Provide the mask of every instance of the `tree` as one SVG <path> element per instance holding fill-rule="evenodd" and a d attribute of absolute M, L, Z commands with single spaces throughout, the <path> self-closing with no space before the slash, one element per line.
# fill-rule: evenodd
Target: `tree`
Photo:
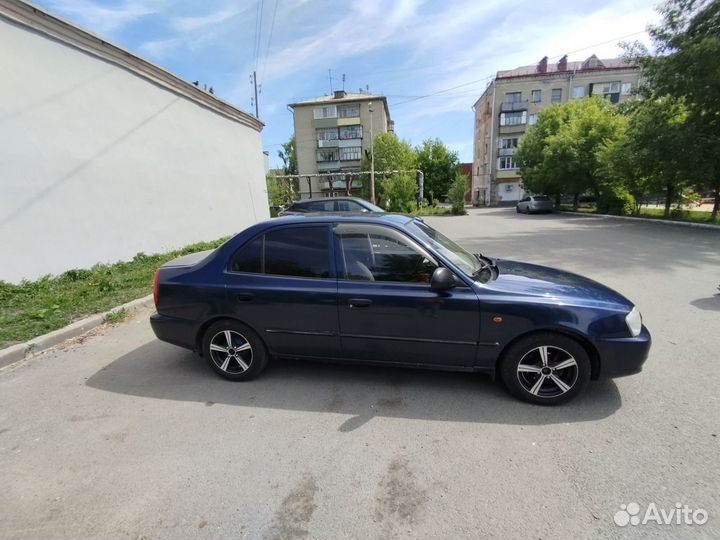
<path fill-rule="evenodd" d="M 375 167 L 375 171 L 406 170 L 412 170 L 416 168 L 416 156 L 410 144 L 401 140 L 394 133 L 381 133 L 374 138 L 373 147 Z M 407 183 L 406 179 L 390 187 L 393 197 L 389 194 L 387 188 L 393 177 L 389 179 L 376 177 L 376 194 L 378 201 L 385 201 L 394 197 L 397 199 L 398 194 L 403 194 L 407 192 Z M 363 156 L 361 167 L 363 171 L 369 171 L 371 164 L 369 156 Z M 417 189 L 415 181 L 413 180 L 414 192 L 410 200 L 414 200 Z"/>
<path fill-rule="evenodd" d="M 687 123 L 688 111 L 683 103 L 669 97 L 649 98 L 632 103 L 628 108 L 628 123 L 626 157 L 630 161 L 635 177 L 628 177 L 628 184 L 638 183 L 647 184 L 648 191 L 656 193 L 662 192 L 665 196 L 664 216 L 669 218 L 671 205 L 677 201 L 684 188 L 690 185 L 697 169 L 695 156 L 687 150 L 694 147 L 693 131 Z"/>
<path fill-rule="evenodd" d="M 711 0 L 670 0 L 661 8 L 662 20 L 660 24 L 649 29 L 655 51 L 654 55 L 639 43 L 627 48 L 628 57 L 641 66 L 645 83 L 640 91 L 647 97 L 658 99 L 669 97 L 681 102 L 686 109 L 685 126 L 695 134 L 695 144 L 685 148 L 684 152 L 689 153 L 691 147 L 697 161 L 703 165 L 696 170 L 702 183 L 714 191 L 714 204 L 711 219 L 716 219 L 720 205 L 720 83 L 720 7 L 720 2 Z"/>
<path fill-rule="evenodd" d="M 455 215 L 466 215 L 465 204 L 465 198 L 468 192 L 467 183 L 467 177 L 459 170 L 455 172 L 455 176 L 450 186 L 448 193 L 448 197 L 452 205 L 452 213 Z"/>
<path fill-rule="evenodd" d="M 420 147 L 416 148 L 418 168 L 424 172 L 425 193 L 430 203 L 434 203 L 434 199 L 445 200 L 459 165 L 457 153 L 449 150 L 439 139 L 429 139 L 424 141 Z"/>
<path fill-rule="evenodd" d="M 416 205 L 417 184 L 414 176 L 410 174 L 402 173 L 393 176 L 383 181 L 383 195 L 387 204 L 387 209 L 392 212 L 411 213 Z"/>
<path fill-rule="evenodd" d="M 271 182 L 269 177 L 267 181 L 268 189 L 268 195 L 272 206 L 281 206 L 291 204 L 295 199 L 296 193 L 299 189 L 299 180 L 287 179 L 277 179 L 274 175 Z M 292 136 L 288 142 L 281 144 L 281 150 L 278 151 L 278 155 L 283 163 L 283 175 L 298 175 L 297 156 L 295 138 Z M 278 201 L 286 201 L 279 204 L 273 204 L 274 199 Z M 288 201 L 288 197 L 291 197 Z"/>
<path fill-rule="evenodd" d="M 296 195 L 293 183 L 289 181 L 285 181 L 277 178 L 274 174 L 269 174 L 266 179 L 269 204 L 272 207 L 290 206 L 296 199 Z"/>
<path fill-rule="evenodd" d="M 294 136 L 286 143 L 281 144 L 281 150 L 278 150 L 278 157 L 283 161 L 283 171 L 285 175 L 297 175 L 298 173 L 297 157 L 295 137 Z"/>
<path fill-rule="evenodd" d="M 551 107 L 540 113 L 537 125 L 531 128 L 515 154 L 526 189 L 533 192 L 570 193 L 574 195 L 574 207 L 577 208 L 579 195 L 590 189 L 599 201 L 603 190 L 602 177 L 597 174 L 598 166 L 597 152 L 602 146 L 620 137 L 623 131 L 624 120 L 608 100 L 597 96 Z"/>
<path fill-rule="evenodd" d="M 560 195 L 567 190 L 567 182 L 563 180 L 566 175 L 558 174 L 558 170 L 553 167 L 560 164 L 558 157 L 546 151 L 549 137 L 560 132 L 562 126 L 568 122 L 568 109 L 560 106 L 553 106 L 540 113 L 537 124 L 530 128 L 514 154 L 515 160 L 519 167 L 525 190 L 534 193 L 554 194 L 559 199 Z"/>

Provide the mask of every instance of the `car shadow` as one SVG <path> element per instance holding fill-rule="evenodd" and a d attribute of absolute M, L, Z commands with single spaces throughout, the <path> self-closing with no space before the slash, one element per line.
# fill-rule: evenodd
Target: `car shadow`
<path fill-rule="evenodd" d="M 505 392 L 501 385 L 486 376 L 477 374 L 335 364 L 294 360 L 273 360 L 259 378 L 247 383 L 234 383 L 218 377 L 201 358 L 188 351 L 153 340 L 115 360 L 90 377 L 85 384 L 100 390 L 149 398 L 238 406 L 340 414 L 350 416 L 339 423 L 338 431 L 347 432 L 357 429 L 376 417 L 386 417 L 443 421 L 522 425 L 538 425 L 599 420 L 610 416 L 622 406 L 618 387 L 611 381 L 593 381 L 583 394 L 570 403 L 557 407 L 535 406 L 518 401 Z"/>
<path fill-rule="evenodd" d="M 716 311 L 720 311 L 720 294 L 716 294 L 710 297 L 702 298 L 691 301 L 690 304 L 700 309 L 707 310 Z"/>

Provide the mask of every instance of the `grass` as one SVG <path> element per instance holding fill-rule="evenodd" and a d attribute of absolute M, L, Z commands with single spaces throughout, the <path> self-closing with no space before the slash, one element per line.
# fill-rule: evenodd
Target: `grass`
<path fill-rule="evenodd" d="M 151 293 L 154 271 L 165 262 L 186 254 L 217 247 L 227 239 L 223 238 L 215 241 L 197 243 L 169 253 L 148 255 L 139 252 L 131 261 L 124 261 L 113 264 L 98 264 L 89 269 L 77 269 L 69 270 L 58 276 L 46 276 L 34 281 L 24 281 L 19 284 L 12 284 L 0 281 L 0 349 L 18 342 L 23 342 L 43 334 L 63 327 L 72 322 L 92 314 L 104 312 L 119 305 Z M 117 323 L 128 314 L 121 313 L 107 317 L 109 322 Z"/>
<path fill-rule="evenodd" d="M 670 217 L 666 218 L 663 215 L 663 209 L 655 208 L 641 208 L 639 216 L 626 216 L 629 217 L 637 217 L 670 221 L 698 223 L 716 225 L 720 226 L 720 220 L 711 221 L 709 212 L 693 210 L 672 210 Z M 591 207 L 580 207 L 575 211 L 583 213 L 596 214 L 596 209 Z M 573 211 L 571 206 L 563 205 L 560 208 L 561 211 Z"/>
<path fill-rule="evenodd" d="M 453 215 L 451 208 L 426 206 L 412 212 L 410 215 L 415 216 L 440 216 Z"/>

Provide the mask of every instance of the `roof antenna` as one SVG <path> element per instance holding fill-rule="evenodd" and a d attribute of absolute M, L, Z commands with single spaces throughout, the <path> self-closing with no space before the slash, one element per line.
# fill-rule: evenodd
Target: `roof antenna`
<path fill-rule="evenodd" d="M 342 77 L 342 90 L 344 91 L 346 76 L 343 72 Z"/>
<path fill-rule="evenodd" d="M 333 94 L 332 77 L 331 73 L 332 71 L 329 67 L 328 72 L 328 74 L 330 90 L 330 94 Z"/>

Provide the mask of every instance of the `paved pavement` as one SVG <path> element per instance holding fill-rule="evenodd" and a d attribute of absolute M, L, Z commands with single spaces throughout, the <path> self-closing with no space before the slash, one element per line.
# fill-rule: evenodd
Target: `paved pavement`
<path fill-rule="evenodd" d="M 720 236 L 719 232 L 564 216 L 517 216 L 512 209 L 492 209 L 457 218 L 431 218 L 427 221 L 475 252 L 554 265 L 589 275 L 615 288 L 637 302 L 656 341 L 644 373 L 612 382 L 593 383 L 580 399 L 559 408 L 536 407 L 516 401 L 482 375 L 276 362 L 253 383 L 235 384 L 221 380 L 190 353 L 152 339 L 145 311 L 125 322 L 0 372 L 0 538 L 569 538 L 720 537 L 718 343 L 720 332 L 720 298 L 713 293 L 720 279 Z M 671 511 L 676 503 L 706 510 L 710 518 L 705 525 L 615 525 L 612 516 L 630 501 Z"/>

